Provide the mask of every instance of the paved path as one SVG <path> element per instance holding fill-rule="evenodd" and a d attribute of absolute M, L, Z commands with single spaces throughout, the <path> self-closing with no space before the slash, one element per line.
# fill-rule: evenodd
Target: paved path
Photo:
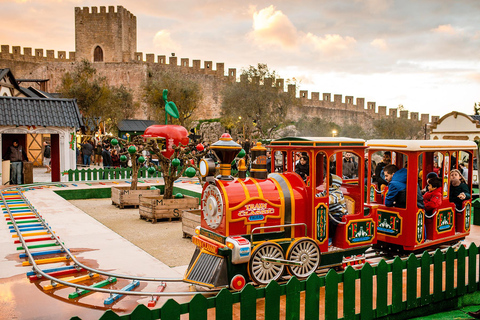
<path fill-rule="evenodd" d="M 182 278 L 185 268 L 171 268 L 109 229 L 58 195 L 53 191 L 67 188 L 52 187 L 24 192 L 27 197 L 56 233 L 72 251 L 81 262 L 91 267 L 110 271 L 114 273 L 154 277 L 163 277 Z M 51 293 L 46 293 L 36 284 L 30 283 L 25 274 L 32 268 L 20 266 L 23 260 L 18 257 L 17 244 L 13 243 L 6 221 L 3 217 L 0 221 L 0 319 L 64 319 L 76 316 L 86 319 L 92 319 L 99 318 L 107 308 L 103 304 L 104 299 L 109 295 L 102 293 L 95 293 L 72 301 L 67 298 L 68 294 L 74 291 L 70 288 L 59 289 Z M 130 313 L 139 303 L 148 304 L 148 298 L 128 296 L 113 305 L 112 309 L 119 314 Z M 165 292 L 188 292 L 189 286 L 183 283 L 173 284 L 169 283 Z M 149 283 L 146 288 L 144 284 L 141 290 L 152 292 L 156 291 L 157 284 Z M 198 189 L 199 185 L 183 183 L 182 188 Z M 124 280 L 116 284 L 114 289 L 120 289 L 129 283 Z M 93 188 L 79 182 L 77 188 Z M 176 299 L 182 302 L 187 301 L 191 298 Z M 47 285 L 49 281 L 42 281 L 41 285 Z M 166 299 L 161 299 L 159 305 L 163 304 Z"/>

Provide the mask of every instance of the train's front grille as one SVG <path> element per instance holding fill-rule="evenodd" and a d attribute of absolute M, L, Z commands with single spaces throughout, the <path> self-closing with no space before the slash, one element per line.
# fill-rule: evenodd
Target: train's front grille
<path fill-rule="evenodd" d="M 204 250 L 201 250 L 197 248 L 185 276 L 184 281 L 196 284 L 212 287 L 227 286 L 225 258 L 214 255 Z"/>

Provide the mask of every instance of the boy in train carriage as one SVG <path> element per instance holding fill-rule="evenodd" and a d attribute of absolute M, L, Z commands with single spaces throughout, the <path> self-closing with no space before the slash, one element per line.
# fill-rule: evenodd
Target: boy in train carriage
<path fill-rule="evenodd" d="M 425 207 L 426 212 L 430 214 L 437 208 L 442 205 L 442 179 L 438 177 L 433 177 L 428 179 L 428 183 L 427 187 L 428 191 L 423 196 Z"/>
<path fill-rule="evenodd" d="M 309 169 L 308 156 L 306 156 L 302 155 L 300 158 L 300 162 L 296 165 L 295 169 L 295 173 L 299 174 L 304 181 L 306 181 L 306 180 L 309 175 Z"/>
<path fill-rule="evenodd" d="M 335 233 L 337 227 L 342 221 L 342 217 L 348 213 L 345 199 L 343 193 L 340 188 L 343 182 L 342 178 L 334 174 L 330 174 L 329 185 L 329 241 L 328 245 L 330 246 L 332 243 L 332 237 Z M 315 195 L 318 197 L 322 197 L 326 196 L 327 190 L 325 190 Z"/>
<path fill-rule="evenodd" d="M 385 179 L 388 183 L 388 191 L 385 198 L 385 206 L 390 207 L 395 207 L 406 208 L 406 190 L 407 172 L 407 168 L 398 169 L 397 165 L 390 164 L 385 166 L 383 170 L 385 175 Z"/>

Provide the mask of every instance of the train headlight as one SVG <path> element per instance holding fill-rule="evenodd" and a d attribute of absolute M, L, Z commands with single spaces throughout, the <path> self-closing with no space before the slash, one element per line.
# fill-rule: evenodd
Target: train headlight
<path fill-rule="evenodd" d="M 235 264 L 247 263 L 249 261 L 251 253 L 251 246 L 250 242 L 246 239 L 240 236 L 233 236 L 231 237 L 227 237 L 226 240 L 227 247 L 232 248 L 232 263 Z"/>
<path fill-rule="evenodd" d="M 199 170 L 202 177 L 213 176 L 215 173 L 215 163 L 213 159 L 209 158 L 203 158 L 205 159 L 201 159 L 199 165 Z"/>
<path fill-rule="evenodd" d="M 224 207 L 222 198 L 220 190 L 214 185 L 208 185 L 204 191 L 202 198 L 202 203 L 203 217 L 205 221 L 210 228 L 214 229 L 218 228 L 222 220 L 224 211 Z"/>

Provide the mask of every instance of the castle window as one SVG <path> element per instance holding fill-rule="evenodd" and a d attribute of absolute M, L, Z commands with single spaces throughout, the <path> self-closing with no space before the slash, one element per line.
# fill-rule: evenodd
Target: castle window
<path fill-rule="evenodd" d="M 210 64 L 207 64 L 207 68 L 210 68 Z"/>
<path fill-rule="evenodd" d="M 97 46 L 94 51 L 94 62 L 103 62 L 103 51 L 100 46 Z"/>

